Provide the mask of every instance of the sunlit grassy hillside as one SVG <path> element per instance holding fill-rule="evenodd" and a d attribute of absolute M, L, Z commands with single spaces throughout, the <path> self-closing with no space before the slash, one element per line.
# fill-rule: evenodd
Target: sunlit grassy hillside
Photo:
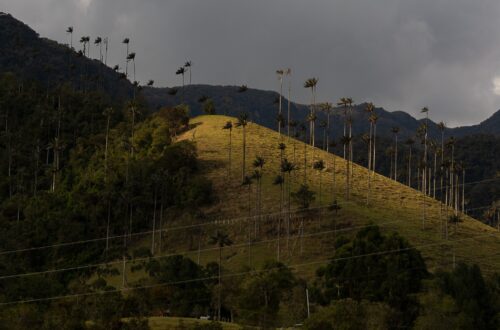
<path fill-rule="evenodd" d="M 322 215 L 316 212 L 311 218 L 306 217 L 303 224 L 305 234 L 301 235 L 301 220 L 293 220 L 291 226 L 291 238 L 286 249 L 286 227 L 282 222 L 280 259 L 294 265 L 296 269 L 312 270 L 331 256 L 334 234 L 350 235 L 358 228 L 373 222 L 386 231 L 397 231 L 422 252 L 430 269 L 450 269 L 454 262 L 464 261 L 478 263 L 485 272 L 500 271 L 500 236 L 497 231 L 465 215 L 461 215 L 462 222 L 457 226 L 448 224 L 449 240 L 443 239 L 447 211 L 451 215 L 451 210 L 442 209 L 439 202 L 430 198 L 425 198 L 417 191 L 380 175 L 372 175 L 370 200 L 367 207 L 368 173 L 366 168 L 354 165 L 351 198 L 347 202 L 344 197 L 346 164 L 343 159 L 316 148 L 306 146 L 302 143 L 250 122 L 246 128 L 247 155 L 246 160 L 246 173 L 250 175 L 254 170 L 252 163 L 256 156 L 262 156 L 266 162 L 263 168 L 262 189 L 262 213 L 277 213 L 280 208 L 280 188 L 272 182 L 279 173 L 280 155 L 278 145 L 281 141 L 287 145 L 283 156 L 298 166 L 298 170 L 292 172 L 292 191 L 296 191 L 304 179 L 304 154 L 307 153 L 307 185 L 316 192 L 316 198 L 311 208 L 326 206 L 337 200 L 342 209 L 336 214 L 325 210 Z M 257 263 L 277 256 L 277 220 L 262 218 L 256 239 L 253 220 L 245 221 L 240 218 L 257 214 L 256 197 L 257 181 L 252 184 L 249 191 L 247 186 L 242 186 L 242 128 L 232 128 L 232 165 L 229 173 L 229 131 L 221 128 L 229 121 L 235 124 L 236 118 L 215 115 L 197 117 L 191 120 L 192 129 L 180 138 L 195 141 L 203 164 L 202 172 L 213 181 L 218 200 L 208 211 L 209 218 L 236 219 L 217 222 L 232 235 L 234 245 L 225 251 L 227 265 L 237 266 L 246 263 Z M 313 161 L 323 159 L 327 167 L 322 173 L 312 168 Z M 200 259 L 215 257 L 215 251 L 205 251 L 201 246 Z M 254 241 L 249 252 L 248 234 Z M 200 244 L 204 246 L 207 240 L 202 238 Z M 292 202 L 291 210 L 299 208 Z M 425 200 L 425 219 L 423 222 L 424 206 Z M 322 188 L 320 197 L 320 178 Z M 285 211 L 287 198 L 285 193 Z M 209 231 L 202 235 L 210 235 Z"/>

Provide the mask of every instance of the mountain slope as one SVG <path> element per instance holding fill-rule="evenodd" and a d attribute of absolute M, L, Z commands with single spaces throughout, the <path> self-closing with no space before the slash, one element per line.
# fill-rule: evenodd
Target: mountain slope
<path fill-rule="evenodd" d="M 87 58 L 66 46 L 45 38 L 40 38 L 38 34 L 28 26 L 7 14 L 1 14 L 0 19 L 0 65 L 0 72 L 11 72 L 24 79 L 35 80 L 50 89 L 62 83 L 68 83 L 81 90 L 102 90 L 115 99 L 128 98 L 133 94 L 133 87 L 129 80 L 121 79 L 121 75 L 99 61 Z M 74 39 L 74 46 L 78 45 L 78 40 Z"/>
<path fill-rule="evenodd" d="M 337 200 L 342 208 L 337 215 L 325 209 L 321 214 L 314 210 L 311 215 L 294 216 L 290 226 L 291 236 L 288 253 L 286 247 L 286 219 L 282 219 L 281 246 L 281 259 L 303 271 L 312 271 L 331 256 L 335 235 L 351 235 L 358 229 L 370 223 L 378 224 L 384 231 L 398 231 L 423 253 L 430 269 L 449 269 L 454 262 L 462 261 L 479 264 L 485 272 L 500 270 L 500 259 L 497 252 L 500 247 L 499 232 L 465 215 L 460 215 L 463 221 L 455 228 L 449 224 L 449 240 L 443 239 L 441 234 L 445 227 L 445 211 L 440 218 L 440 203 L 430 198 L 424 198 L 419 192 L 379 175 L 374 175 L 369 206 L 366 206 L 367 170 L 355 164 L 351 201 L 344 200 L 345 163 L 340 157 L 306 146 L 308 163 L 307 182 L 316 193 L 316 200 L 311 207 L 316 208 L 331 205 L 333 200 Z M 192 119 L 193 128 L 180 138 L 196 141 L 202 165 L 202 172 L 211 179 L 218 194 L 218 203 L 206 211 L 209 216 L 232 220 L 216 221 L 213 230 L 219 226 L 230 232 L 235 244 L 226 250 L 228 267 L 237 268 L 251 260 L 252 265 L 277 256 L 277 231 L 280 200 L 280 188 L 272 183 L 279 171 L 280 153 L 276 146 L 281 140 L 276 132 L 252 123 L 247 126 L 247 173 L 253 172 L 252 162 L 257 154 L 267 160 L 263 170 L 262 189 L 263 203 L 262 214 L 274 213 L 274 216 L 265 216 L 246 219 L 249 214 L 256 216 L 256 183 L 249 189 L 241 185 L 242 135 L 241 129 L 234 129 L 232 136 L 232 171 L 228 175 L 228 131 L 220 128 L 228 121 L 236 122 L 234 118 L 222 116 L 203 116 Z M 301 167 L 293 175 L 292 191 L 296 191 L 303 179 L 303 167 L 304 143 L 293 140 L 284 139 L 287 146 L 284 156 Z M 328 167 L 322 174 L 322 195 L 319 201 L 320 173 L 310 168 L 313 160 L 323 159 Z M 252 246 L 248 245 L 248 233 L 251 237 L 257 223 L 257 238 Z M 208 261 L 217 256 L 212 251 L 201 254 L 201 260 Z M 426 207 L 425 229 L 422 229 L 423 199 Z M 301 240 L 300 227 L 304 223 L 304 236 Z M 296 210 L 298 205 L 292 201 L 291 209 Z M 337 179 L 334 187 L 333 180 L 334 171 Z M 200 258 L 194 250 L 192 258 Z"/>
<path fill-rule="evenodd" d="M 278 93 L 271 91 L 266 91 L 250 88 L 244 93 L 239 92 L 239 87 L 233 86 L 193 85 L 189 86 L 172 88 L 178 91 L 176 95 L 171 95 L 172 89 L 162 88 L 145 88 L 144 95 L 153 109 L 165 106 L 174 106 L 180 103 L 185 103 L 189 105 L 194 116 L 203 114 L 203 105 L 198 100 L 203 96 L 213 99 L 217 113 L 234 116 L 242 112 L 247 112 L 252 120 L 261 125 L 277 130 L 277 119 L 278 106 L 276 101 L 279 97 Z M 404 138 L 413 137 L 418 127 L 423 123 L 424 119 L 417 119 L 402 111 L 390 112 L 382 108 L 376 108 L 375 112 L 379 118 L 377 125 L 377 132 L 379 136 L 392 137 L 392 127 L 400 127 L 400 136 Z M 448 128 L 445 133 L 445 137 L 453 136 L 458 137 L 475 134 L 491 134 L 500 136 L 500 110 L 495 115 L 477 125 L 452 128 Z M 365 102 L 353 107 L 353 135 L 365 134 L 369 128 L 368 115 L 365 111 Z M 344 112 L 343 108 L 335 108 L 331 118 L 332 124 L 332 136 L 338 139 L 343 133 Z M 308 106 L 291 102 L 291 118 L 300 122 L 304 122 L 309 110 Z M 429 121 L 429 135 L 435 139 L 442 138 L 436 123 Z M 321 121 L 326 120 L 326 116 L 319 110 L 317 124 L 317 138 L 322 139 L 323 131 L 319 127 Z M 284 97 L 283 104 L 283 113 L 286 120 L 288 100 Z"/>

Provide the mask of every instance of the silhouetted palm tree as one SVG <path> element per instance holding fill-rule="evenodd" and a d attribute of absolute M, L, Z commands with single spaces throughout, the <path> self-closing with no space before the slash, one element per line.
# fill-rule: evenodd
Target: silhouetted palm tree
<path fill-rule="evenodd" d="M 278 113 L 278 117 L 281 117 L 282 119 L 282 104 L 283 84 L 283 78 L 285 71 L 282 69 L 278 69 L 280 70 L 276 70 L 276 74 L 278 75 L 278 79 L 280 83 L 279 103 Z M 281 136 L 281 122 L 278 122 L 278 131 Z"/>
<path fill-rule="evenodd" d="M 70 48 L 73 49 L 73 32 L 74 30 L 72 26 L 71 26 L 67 28 L 66 33 L 68 33 L 70 36 Z"/>
<path fill-rule="evenodd" d="M 266 163 L 264 158 L 260 156 L 257 156 L 253 163 L 254 168 L 256 169 L 253 177 L 257 180 L 257 184 L 256 195 L 257 195 L 256 202 L 257 210 L 259 221 L 260 223 L 260 219 L 262 211 L 262 182 L 263 168 L 265 164 Z M 257 237 L 257 223 L 255 220 L 255 237 Z"/>
<path fill-rule="evenodd" d="M 135 63 L 136 53 L 133 52 L 131 53 L 127 56 L 127 63 L 131 61 L 133 61 L 134 77 L 134 83 L 136 80 L 136 67 Z M 127 66 L 128 68 L 128 63 Z"/>
<path fill-rule="evenodd" d="M 350 195 L 350 180 L 351 174 L 350 176 L 349 154 L 348 154 L 346 159 L 344 159 L 346 168 L 345 171 L 345 175 L 346 179 L 345 184 L 345 199 L 348 200 Z M 345 149 L 351 142 L 351 138 L 348 136 L 344 136 L 340 139 Z M 349 153 L 349 148 L 347 148 L 348 152 Z"/>
<path fill-rule="evenodd" d="M 398 181 L 398 172 L 397 168 L 398 162 L 398 141 L 399 127 L 393 127 L 392 130 L 391 130 L 394 136 L 395 143 L 394 146 L 394 180 L 397 181 Z"/>
<path fill-rule="evenodd" d="M 311 90 L 312 97 L 311 106 L 310 110 L 311 118 L 315 118 L 315 113 L 316 87 L 318 82 L 318 78 L 310 78 L 305 81 L 304 86 L 306 88 L 310 88 Z M 310 143 L 314 148 L 315 144 L 315 135 L 314 124 L 314 120 L 310 120 Z"/>
<path fill-rule="evenodd" d="M 246 113 L 241 113 L 238 118 L 236 123 L 236 127 L 241 127 L 242 129 L 243 142 L 242 145 L 243 151 L 242 156 L 243 154 L 242 165 L 242 180 L 245 176 L 246 156 L 246 127 L 248 124 L 248 114 Z"/>
<path fill-rule="evenodd" d="M 99 46 L 100 54 L 100 58 L 99 58 L 101 62 L 103 62 L 102 47 L 102 39 L 101 37 L 97 37 L 94 42 L 95 45 L 98 46 Z"/>
<path fill-rule="evenodd" d="M 326 102 L 321 105 L 321 108 L 324 113 L 325 111 L 326 117 L 327 115 L 326 128 L 326 141 L 323 143 L 326 143 L 326 149 L 328 153 L 329 151 L 329 145 L 330 145 L 329 141 L 331 133 L 330 129 L 331 127 L 330 117 L 333 109 L 333 107 L 332 103 Z"/>
<path fill-rule="evenodd" d="M 405 143 L 408 147 L 409 149 L 408 160 L 408 164 L 407 168 L 408 172 L 407 179 L 407 184 L 410 188 L 411 186 L 411 179 L 412 169 L 411 165 L 412 161 L 412 149 L 415 142 L 415 140 L 411 138 L 408 138 Z"/>
<path fill-rule="evenodd" d="M 189 85 L 191 85 L 192 79 L 192 68 L 193 64 L 192 61 L 187 61 L 186 63 L 185 61 L 184 67 L 188 72 L 189 70 Z"/>
<path fill-rule="evenodd" d="M 129 49 L 130 39 L 128 38 L 126 38 L 121 42 L 126 45 L 126 71 L 125 73 L 128 78 L 128 65 Z"/>
<path fill-rule="evenodd" d="M 229 135 L 228 154 L 228 177 L 230 177 L 231 173 L 231 164 L 232 146 L 232 133 L 233 125 L 231 121 L 228 121 L 222 128 L 229 131 Z"/>
<path fill-rule="evenodd" d="M 319 203 L 321 206 L 322 200 L 322 175 L 323 171 L 325 168 L 325 164 L 323 160 L 319 160 L 314 163 L 313 168 L 318 171 L 320 176 L 319 185 Z"/>
<path fill-rule="evenodd" d="M 225 246 L 229 246 L 233 244 L 232 240 L 230 239 L 228 235 L 222 232 L 217 231 L 215 235 L 210 237 L 210 244 L 218 246 L 219 250 L 219 254 L 218 277 L 218 315 L 217 315 L 219 322 L 221 319 L 221 307 L 222 303 L 221 301 L 222 283 L 221 279 L 222 269 L 222 250 Z"/>

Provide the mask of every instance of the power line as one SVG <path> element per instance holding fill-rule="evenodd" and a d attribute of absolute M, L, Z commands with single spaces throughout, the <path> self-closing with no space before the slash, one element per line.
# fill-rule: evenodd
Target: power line
<path fill-rule="evenodd" d="M 81 297 L 110 293 L 123 292 L 160 287 L 171 285 L 183 284 L 218 279 L 218 275 L 200 278 L 168 282 L 134 287 L 109 290 L 101 292 L 91 292 L 76 294 L 55 296 L 51 297 L 28 299 L 0 303 L 0 306 L 47 301 L 62 299 Z M 419 248 L 429 247 L 450 244 L 454 244 L 458 242 L 481 237 L 497 236 L 497 233 L 488 235 L 480 235 L 472 237 L 438 243 L 430 243 L 411 247 L 374 252 L 355 256 L 343 257 L 326 259 L 303 263 L 289 265 L 288 268 L 313 265 L 328 262 L 334 262 L 373 256 L 378 256 L 388 254 L 413 250 Z M 223 275 L 221 277 L 225 278 L 234 277 L 271 271 L 280 267 L 279 265 L 265 270 L 254 270 Z M 485 258 L 490 256 L 481 256 Z"/>

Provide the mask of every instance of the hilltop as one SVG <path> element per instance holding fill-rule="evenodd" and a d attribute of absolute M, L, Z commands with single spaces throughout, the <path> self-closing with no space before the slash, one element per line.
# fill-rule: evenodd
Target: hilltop
<path fill-rule="evenodd" d="M 327 207 L 335 200 L 343 207 L 337 214 L 324 210 L 321 216 L 323 223 L 317 220 L 307 223 L 304 228 L 304 253 L 293 252 L 287 259 L 288 264 L 326 261 L 332 248 L 334 223 L 347 232 L 370 223 L 378 224 L 385 231 L 396 231 L 405 237 L 421 251 L 431 269 L 449 268 L 452 260 L 479 264 L 486 272 L 498 270 L 500 265 L 494 253 L 500 246 L 500 240 L 496 230 L 462 214 L 463 221 L 456 229 L 449 227 L 449 241 L 442 238 L 445 220 L 445 210 L 441 211 L 439 202 L 425 197 L 419 192 L 378 174 L 373 175 L 372 184 L 373 189 L 368 207 L 366 205 L 368 177 L 366 168 L 354 164 L 352 196 L 348 202 L 344 197 L 345 162 L 339 157 L 292 139 L 281 139 L 278 133 L 251 122 L 247 127 L 247 147 L 246 167 L 249 174 L 253 171 L 252 163 L 256 156 L 261 156 L 266 160 L 262 182 L 263 214 L 273 213 L 275 217 L 264 220 L 265 233 L 274 233 L 272 227 L 280 208 L 280 187 L 273 184 L 274 177 L 279 174 L 280 152 L 277 147 L 280 142 L 285 143 L 287 147 L 283 156 L 301 167 L 292 176 L 291 191 L 296 191 L 302 182 L 304 171 L 303 156 L 306 149 L 308 158 L 307 183 L 316 193 L 316 199 L 311 208 Z M 232 135 L 232 173 L 227 173 L 228 131 L 221 128 L 228 121 L 235 122 L 235 118 L 223 116 L 201 116 L 191 119 L 192 129 L 184 134 L 180 138 L 196 142 L 199 157 L 203 165 L 200 171 L 213 182 L 219 202 L 208 209 L 206 214 L 217 219 L 240 219 L 250 214 L 255 217 L 256 182 L 251 188 L 249 196 L 247 188 L 241 185 L 242 136 L 241 129 L 234 129 Z M 263 243 L 256 243 L 256 258 L 262 261 L 276 254 L 276 242 L 268 241 L 277 238 L 271 234 L 263 237 Z M 236 267 L 245 262 L 247 255 L 246 247 L 230 248 L 226 255 L 231 255 L 228 262 Z M 225 227 L 230 227 L 237 243 L 245 243 L 245 234 L 241 235 L 241 222 L 228 220 Z M 326 170 L 321 174 L 312 168 L 313 160 L 325 160 Z M 425 200 L 426 214 L 424 224 L 426 229 L 422 229 L 423 199 Z M 297 230 L 301 223 L 292 223 L 293 230 Z M 322 187 L 321 201 L 319 192 L 320 176 Z M 293 204 L 290 209 L 296 210 L 299 205 Z M 335 186 L 333 182 L 334 172 L 336 179 Z"/>

